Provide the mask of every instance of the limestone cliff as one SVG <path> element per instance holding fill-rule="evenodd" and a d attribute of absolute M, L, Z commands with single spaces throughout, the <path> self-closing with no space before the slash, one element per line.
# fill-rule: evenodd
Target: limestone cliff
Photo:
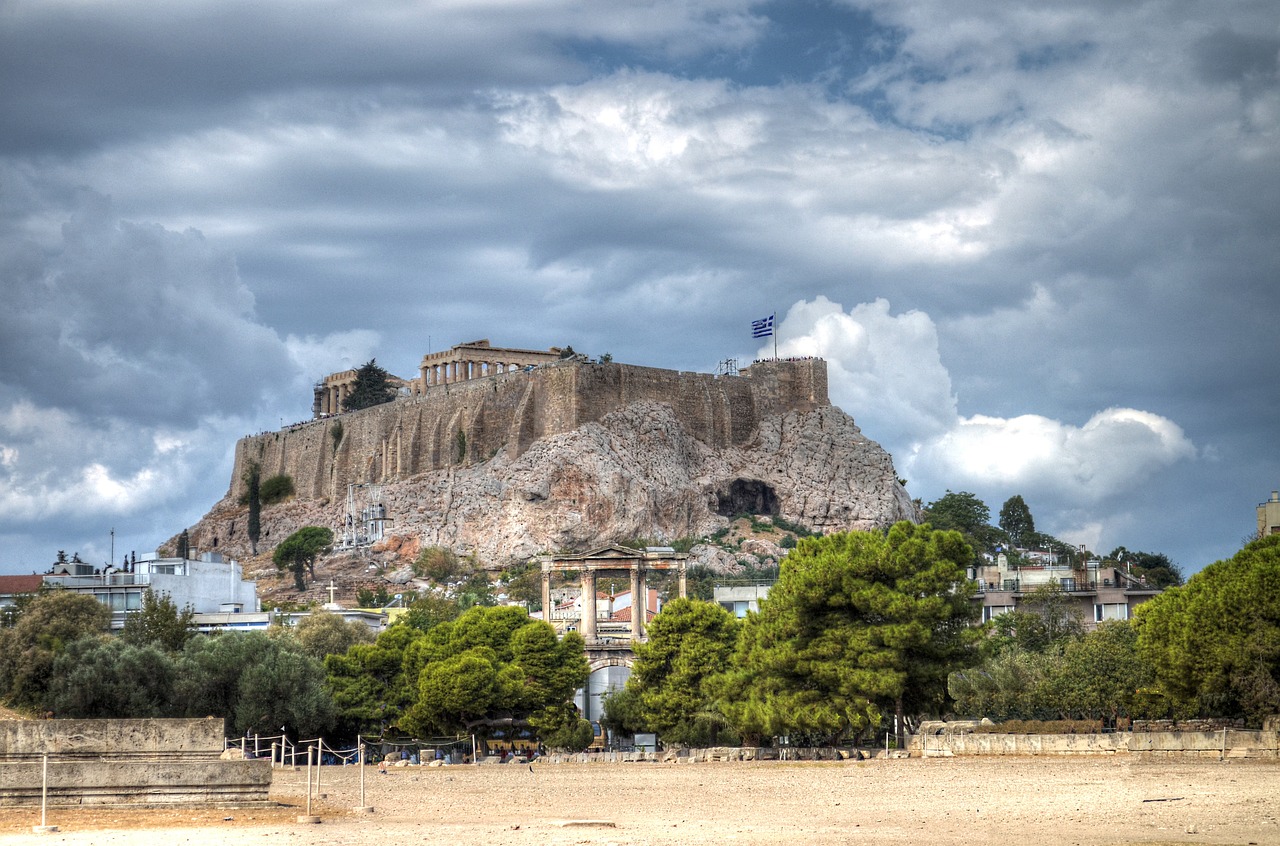
<path fill-rule="evenodd" d="M 737 513 L 777 514 L 821 532 L 878 527 L 917 516 L 908 494 L 898 483 L 890 456 L 861 433 L 851 417 L 827 403 L 825 362 L 809 360 L 760 364 L 739 376 L 677 373 L 622 365 L 578 364 L 496 376 L 424 396 L 240 441 L 229 495 L 190 532 L 194 546 L 247 557 L 244 507 L 237 505 L 248 460 L 260 461 L 264 474 L 287 473 L 295 479 L 297 498 L 263 510 L 261 547 L 267 548 L 307 523 L 339 528 L 346 514 L 348 484 L 376 483 L 390 520 L 387 533 L 479 555 L 482 561 L 503 565 L 547 550 L 582 550 L 625 538 L 671 539 L 709 534 Z"/>

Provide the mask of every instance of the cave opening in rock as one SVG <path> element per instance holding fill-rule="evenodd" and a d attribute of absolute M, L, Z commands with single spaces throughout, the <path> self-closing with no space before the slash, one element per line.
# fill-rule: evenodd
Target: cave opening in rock
<path fill-rule="evenodd" d="M 777 516 L 779 512 L 779 502 L 775 491 L 770 485 L 758 480 L 738 478 L 732 481 L 726 490 L 718 491 L 716 511 L 719 515 L 731 518 L 740 514 Z"/>

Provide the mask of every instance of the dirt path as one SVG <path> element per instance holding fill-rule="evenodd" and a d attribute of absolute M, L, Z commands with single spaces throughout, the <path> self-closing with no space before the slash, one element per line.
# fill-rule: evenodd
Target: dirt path
<path fill-rule="evenodd" d="M 430 843 L 522 846 L 716 844 L 917 844 L 1017 843 L 1021 846 L 1060 844 L 1280 844 L 1280 762 L 1230 761 L 1143 761 L 1127 758 L 1085 759 L 1020 758 L 899 760 L 835 763 L 534 765 L 398 769 L 384 776 L 367 768 L 365 802 L 376 809 L 369 816 L 352 812 L 359 802 L 358 770 L 325 767 L 312 811 L 323 818 L 319 826 L 296 823 L 306 799 L 302 773 L 278 771 L 272 797 L 293 806 L 265 811 L 58 811 L 49 818 L 62 831 L 42 836 L 29 833 L 40 815 L 28 811 L 0 813 L 0 842 L 14 846 L 41 843 L 145 846 L 242 843 L 345 844 Z"/>

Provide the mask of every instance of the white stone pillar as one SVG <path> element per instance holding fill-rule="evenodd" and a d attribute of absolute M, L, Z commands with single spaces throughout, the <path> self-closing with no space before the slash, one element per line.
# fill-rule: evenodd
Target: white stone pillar
<path fill-rule="evenodd" d="M 641 640 L 644 636 L 644 625 L 647 608 L 647 596 L 644 595 L 645 582 L 639 565 L 633 567 L 630 574 L 631 586 L 631 635 L 633 640 Z"/>
<path fill-rule="evenodd" d="M 581 616 L 579 630 L 582 637 L 589 644 L 597 639 L 596 628 L 596 615 L 597 611 L 595 571 L 588 569 L 583 571 L 582 578 L 582 587 Z"/>

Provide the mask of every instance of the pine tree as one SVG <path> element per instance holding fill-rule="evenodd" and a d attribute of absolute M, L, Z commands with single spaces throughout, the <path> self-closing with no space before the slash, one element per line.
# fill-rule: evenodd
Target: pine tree
<path fill-rule="evenodd" d="M 247 531 L 251 546 L 251 554 L 257 555 L 257 545 L 260 535 L 261 500 L 260 491 L 260 465 L 255 461 L 250 463 L 245 480 L 247 488 L 248 520 Z"/>
<path fill-rule="evenodd" d="M 343 402 L 343 411 L 350 411 L 362 409 L 391 401 L 396 397 L 397 389 L 391 384 L 388 372 L 376 364 L 376 359 L 372 359 L 357 370 L 356 382 L 351 392 Z"/>
<path fill-rule="evenodd" d="M 1007 533 L 1014 544 L 1020 546 L 1035 534 L 1035 528 L 1034 521 L 1029 508 L 1021 495 L 1015 495 L 1007 500 L 1002 507 L 999 516 L 999 526 Z"/>

